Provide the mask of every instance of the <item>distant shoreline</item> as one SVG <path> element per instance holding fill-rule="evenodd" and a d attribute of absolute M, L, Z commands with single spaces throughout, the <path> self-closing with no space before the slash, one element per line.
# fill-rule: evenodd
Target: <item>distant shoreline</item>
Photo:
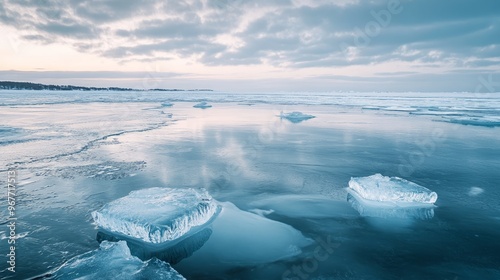
<path fill-rule="evenodd" d="M 200 91 L 214 91 L 211 89 L 166 89 L 162 88 L 146 89 L 120 88 L 122 87 L 89 87 L 69 85 L 49 85 L 36 83 L 26 82 L 0 81 L 0 90 L 32 90 L 39 91 L 43 90 L 64 91 L 148 91 L 171 92 L 176 92 L 183 91 L 181 92 Z"/>

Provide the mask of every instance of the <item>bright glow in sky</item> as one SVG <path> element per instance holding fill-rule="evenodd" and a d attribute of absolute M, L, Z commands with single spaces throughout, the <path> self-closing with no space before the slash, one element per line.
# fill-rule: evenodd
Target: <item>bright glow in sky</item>
<path fill-rule="evenodd" d="M 0 80 L 28 81 L 45 83 L 99 86 L 189 88 L 212 88 L 218 90 L 253 91 L 334 91 L 343 90 L 366 91 L 474 91 L 480 76 L 500 73 L 500 5 L 494 1 L 445 0 L 441 1 L 423 0 L 346 0 L 338 1 L 282 0 L 254 1 L 232 0 L 145 0 L 141 1 L 125 0 L 68 0 L 4 0 L 0 5 L 0 59 Z"/>

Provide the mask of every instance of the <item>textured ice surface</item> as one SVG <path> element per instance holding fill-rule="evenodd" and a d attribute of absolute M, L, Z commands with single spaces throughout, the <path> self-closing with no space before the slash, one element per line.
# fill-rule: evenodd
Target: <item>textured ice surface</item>
<path fill-rule="evenodd" d="M 204 109 L 206 108 L 210 108 L 213 106 L 204 101 L 203 101 L 199 103 L 198 103 L 193 106 L 195 108 L 200 108 Z"/>
<path fill-rule="evenodd" d="M 366 217 L 374 217 L 390 219 L 396 218 L 399 219 L 416 219 L 423 220 L 432 219 L 434 216 L 434 206 L 429 204 L 422 204 L 418 206 L 401 207 L 396 205 L 385 202 L 371 201 L 364 200 L 359 197 L 354 193 L 348 193 L 347 200 L 350 204 L 361 216 Z"/>
<path fill-rule="evenodd" d="M 492 118 L 494 117 L 457 117 L 455 118 L 445 118 L 444 121 L 447 122 L 465 125 L 479 126 L 488 127 L 499 127 L 500 125 L 500 118 L 498 117 Z"/>
<path fill-rule="evenodd" d="M 125 241 L 113 242 L 103 241 L 99 249 L 85 253 L 70 260 L 64 264 L 51 275 L 50 279 L 140 279 L 162 279 L 179 280 L 185 278 L 172 268 L 169 264 L 154 258 L 144 262 L 138 258 L 131 255 L 130 251 Z"/>
<path fill-rule="evenodd" d="M 281 112 L 279 116 L 282 118 L 286 119 L 294 123 L 298 123 L 312 118 L 315 118 L 315 116 L 310 115 L 302 113 L 303 112 L 293 112 L 287 113 Z"/>
<path fill-rule="evenodd" d="M 396 177 L 392 177 L 382 176 L 381 173 L 366 177 L 353 177 L 349 182 L 349 188 L 356 192 L 361 198 L 368 200 L 386 202 L 422 203 L 435 203 L 438 197 L 437 193 L 415 183 Z"/>
<path fill-rule="evenodd" d="M 102 209 L 93 212 L 92 215 L 97 225 L 103 229 L 111 232 L 120 234 L 147 242 L 156 244 L 171 241 L 183 236 L 193 228 L 207 223 L 218 211 L 219 206 L 217 204 L 206 191 L 199 191 L 192 189 L 151 188 L 131 192 L 129 195 L 106 204 Z"/>

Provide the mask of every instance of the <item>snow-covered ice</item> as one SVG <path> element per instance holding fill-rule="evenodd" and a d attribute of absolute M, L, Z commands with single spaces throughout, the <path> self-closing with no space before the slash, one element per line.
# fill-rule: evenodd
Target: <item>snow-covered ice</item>
<path fill-rule="evenodd" d="M 205 101 L 201 101 L 203 102 L 200 102 L 194 105 L 193 107 L 195 108 L 199 108 L 203 109 L 210 108 L 213 106 L 209 104 Z"/>
<path fill-rule="evenodd" d="M 286 119 L 292 122 L 293 123 L 297 123 L 313 118 L 315 118 L 315 116 L 302 113 L 303 112 L 295 112 L 297 111 L 288 113 L 281 112 L 279 116 L 279 117 L 283 119 Z"/>
<path fill-rule="evenodd" d="M 104 230 L 114 233 L 141 240 L 150 243 L 158 244 L 174 240 L 181 237 L 186 234 L 192 229 L 205 224 L 210 221 L 219 210 L 219 206 L 205 190 L 200 191 L 193 189 L 150 188 L 131 192 L 128 196 L 118 199 L 107 204 L 99 210 L 92 213 L 94 220 L 98 226 Z"/>
<path fill-rule="evenodd" d="M 362 198 L 368 200 L 384 202 L 407 203 L 435 203 L 438 197 L 437 193 L 417 184 L 398 177 L 389 177 L 378 174 L 366 177 L 353 177 L 349 182 L 349 188 L 357 193 Z"/>
<path fill-rule="evenodd" d="M 138 258 L 131 255 L 130 251 L 125 241 L 113 242 L 103 241 L 99 249 L 74 257 L 64 264 L 51 274 L 49 279 L 139 279 L 151 279 L 180 280 L 185 278 L 172 268 L 169 264 L 154 258 L 144 262 Z"/>

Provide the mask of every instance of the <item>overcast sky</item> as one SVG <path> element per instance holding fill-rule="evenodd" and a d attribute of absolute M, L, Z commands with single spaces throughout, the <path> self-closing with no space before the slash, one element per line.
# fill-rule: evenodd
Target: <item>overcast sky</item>
<path fill-rule="evenodd" d="M 173 88 L 212 88 L 216 90 L 252 91 L 474 91 L 484 79 L 500 80 L 500 2 L 496 0 L 342 0 L 335 1 L 317 0 L 185 0 L 3 0 L 0 4 L 0 80 L 30 81 L 43 83 L 144 88 L 162 87 Z"/>

